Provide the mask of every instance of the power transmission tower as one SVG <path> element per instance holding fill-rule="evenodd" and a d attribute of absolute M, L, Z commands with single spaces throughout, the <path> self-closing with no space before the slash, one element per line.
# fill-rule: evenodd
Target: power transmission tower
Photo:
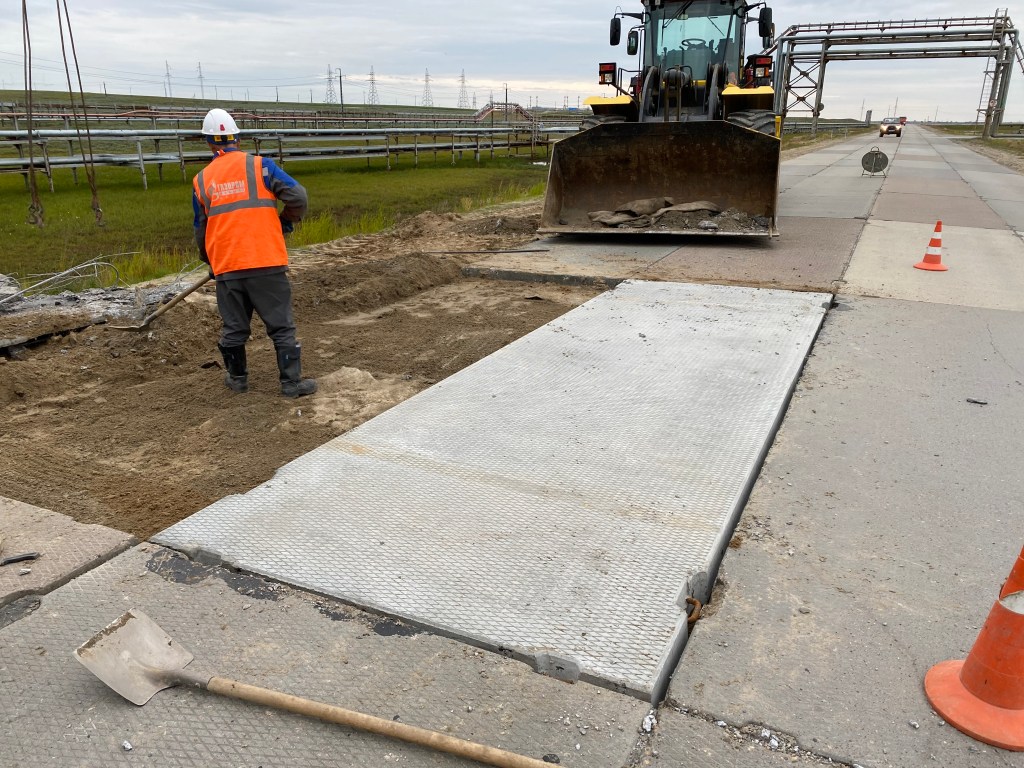
<path fill-rule="evenodd" d="M 198 78 L 200 86 L 201 92 L 201 98 L 205 100 L 204 80 L 201 65 L 201 61 L 198 64 Z"/>
<path fill-rule="evenodd" d="M 374 70 L 372 66 L 369 77 L 370 79 L 370 87 L 367 104 L 371 105 L 379 105 L 380 103 L 379 96 L 377 90 Z"/>
<path fill-rule="evenodd" d="M 430 86 L 430 79 L 429 70 L 425 70 L 424 88 L 422 100 L 422 105 L 425 107 L 432 107 L 433 104 Z"/>
<path fill-rule="evenodd" d="M 333 74 L 333 70 L 329 64 L 327 74 L 327 85 L 325 99 L 325 103 L 332 104 L 337 102 L 337 98 L 334 87 Z"/>
<path fill-rule="evenodd" d="M 460 80 L 460 91 L 459 91 L 457 107 L 460 108 L 469 108 L 469 102 L 466 84 L 465 73 L 462 69 Z"/>
<path fill-rule="evenodd" d="M 171 88 L 171 75 L 169 67 L 169 63 L 165 60 L 166 75 L 167 87 L 167 94 L 169 97 L 173 96 Z"/>

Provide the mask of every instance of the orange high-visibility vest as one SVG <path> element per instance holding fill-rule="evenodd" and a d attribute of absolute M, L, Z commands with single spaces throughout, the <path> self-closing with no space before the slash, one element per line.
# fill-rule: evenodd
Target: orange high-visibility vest
<path fill-rule="evenodd" d="M 216 275 L 242 270 L 288 265 L 288 256 L 279 219 L 276 198 L 262 180 L 262 158 L 239 151 L 220 153 L 193 181 L 194 190 L 208 217 L 205 244 L 212 272 Z"/>

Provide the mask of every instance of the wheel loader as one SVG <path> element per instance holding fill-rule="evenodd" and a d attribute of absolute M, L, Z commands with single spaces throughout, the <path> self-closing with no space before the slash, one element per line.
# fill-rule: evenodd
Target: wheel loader
<path fill-rule="evenodd" d="M 553 145 L 540 233 L 635 233 L 778 236 L 776 212 L 780 155 L 781 118 L 773 112 L 772 57 L 758 54 L 744 58 L 745 33 L 758 7 L 757 26 L 764 49 L 773 39 L 772 11 L 762 2 L 751 5 L 741 0 L 642 0 L 643 10 L 635 13 L 617 11 L 610 24 L 610 44 L 619 46 L 624 18 L 633 24 L 627 35 L 627 55 L 637 58 L 637 69 L 620 69 L 616 63 L 599 63 L 599 83 L 614 88 L 615 95 L 586 99 L 594 115 L 584 121 L 583 130 Z"/>

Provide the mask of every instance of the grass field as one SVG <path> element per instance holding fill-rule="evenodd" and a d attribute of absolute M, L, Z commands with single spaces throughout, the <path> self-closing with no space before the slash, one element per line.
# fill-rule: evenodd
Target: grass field
<path fill-rule="evenodd" d="M 97 258 L 116 265 L 116 277 L 125 282 L 135 282 L 177 272 L 198 258 L 192 231 L 191 178 L 201 167 L 189 166 L 189 181 L 183 180 L 175 163 L 167 165 L 162 181 L 152 166 L 148 171 L 148 190 L 142 190 L 137 168 L 97 167 L 98 202 L 102 210 L 102 225 L 98 225 L 92 207 L 92 195 L 84 170 L 78 170 L 77 184 L 70 169 L 54 169 L 54 192 L 50 192 L 45 174 L 36 174 L 45 225 L 40 228 L 28 223 L 30 198 L 24 178 L 17 174 L 0 174 L 0 273 L 14 276 L 24 285 Z M 389 228 L 401 219 L 425 211 L 459 211 L 543 194 L 547 167 L 521 158 L 482 158 L 478 164 L 469 153 L 454 166 L 445 154 L 433 161 L 421 159 L 417 169 L 393 160 L 393 168 L 387 171 L 383 160 L 290 162 L 286 170 L 308 189 L 310 197 L 310 213 L 288 241 L 293 248 L 359 233 L 370 233 Z M 788 134 L 783 137 L 784 150 L 835 138 L 826 130 L 812 138 L 809 134 Z M 97 282 L 111 281 L 115 275 L 107 271 Z"/>
<path fill-rule="evenodd" d="M 21 175 L 0 174 L 0 273 L 14 275 L 24 283 L 32 275 L 51 274 L 101 256 L 115 263 L 123 279 L 137 280 L 172 273 L 197 257 L 192 228 L 191 184 L 184 182 L 175 167 L 161 181 L 151 172 L 148 191 L 141 190 L 137 169 L 96 168 L 99 203 L 103 212 L 103 226 L 97 226 L 91 204 L 92 196 L 84 171 L 78 171 L 79 184 L 74 185 L 70 170 L 55 170 L 55 192 L 50 193 L 44 175 L 37 175 L 46 226 L 38 228 L 28 223 L 30 196 Z M 301 225 L 290 239 L 292 247 L 321 242 L 354 233 L 380 231 L 402 218 L 427 210 L 456 211 L 542 193 L 547 168 L 514 158 L 481 159 L 480 164 L 469 158 L 452 167 L 450 161 L 420 162 L 419 167 L 384 169 L 382 161 L 368 169 L 364 161 L 305 162 L 288 164 L 287 171 L 308 189 L 311 205 L 305 226 Z"/>

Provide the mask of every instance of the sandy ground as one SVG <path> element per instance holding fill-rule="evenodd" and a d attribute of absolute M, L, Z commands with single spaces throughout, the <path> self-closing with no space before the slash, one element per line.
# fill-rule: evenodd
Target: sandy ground
<path fill-rule="evenodd" d="M 144 538 L 228 494 L 241 493 L 270 478 L 279 467 L 553 319 L 597 294 L 597 290 L 462 278 L 460 267 L 484 255 L 466 252 L 516 249 L 535 239 L 540 203 L 505 206 L 466 216 L 423 214 L 384 234 L 348 238 L 293 254 L 294 303 L 306 374 L 317 377 L 321 390 L 312 397 L 290 400 L 279 396 L 273 348 L 257 320 L 249 347 L 251 393 L 236 396 L 226 388 L 216 343 L 220 326 L 211 285 L 204 287 L 139 333 L 96 324 L 0 355 L 0 495 L 61 512 L 83 522 L 100 523 Z M 0 314 L 0 340 L 84 322 L 80 309 L 63 307 L 41 312 Z"/>

